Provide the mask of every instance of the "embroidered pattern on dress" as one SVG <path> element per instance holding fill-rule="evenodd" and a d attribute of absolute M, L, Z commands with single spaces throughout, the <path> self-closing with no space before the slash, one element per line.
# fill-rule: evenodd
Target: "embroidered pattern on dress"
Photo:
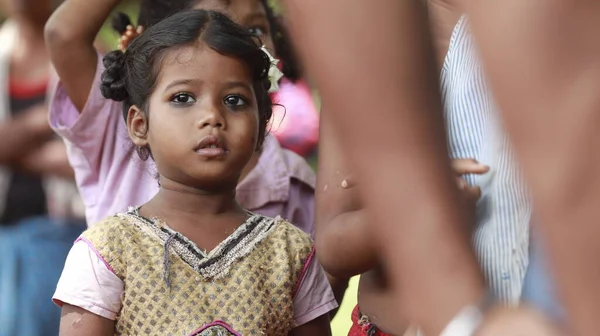
<path fill-rule="evenodd" d="M 209 253 L 204 252 L 193 242 L 184 236 L 168 227 L 167 223 L 155 218 L 149 219 L 139 215 L 139 207 L 132 208 L 126 213 L 117 214 L 118 217 L 137 227 L 142 231 L 157 238 L 164 244 L 167 251 L 172 247 L 175 253 L 192 268 L 205 279 L 219 279 L 227 275 L 232 264 L 250 253 L 258 243 L 265 239 L 282 220 L 279 216 L 275 219 L 248 212 L 249 218 L 228 237 Z M 167 275 L 166 280 L 168 284 L 168 262 L 166 268 Z"/>
<path fill-rule="evenodd" d="M 215 321 L 203 327 L 189 335 L 190 336 L 241 336 L 237 333 L 228 325 L 222 321 Z"/>

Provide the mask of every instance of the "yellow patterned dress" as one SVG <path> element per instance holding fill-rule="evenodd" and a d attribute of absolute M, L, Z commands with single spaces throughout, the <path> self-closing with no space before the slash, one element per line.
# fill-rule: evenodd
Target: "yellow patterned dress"
<path fill-rule="evenodd" d="M 137 208 L 128 212 L 111 217 L 89 229 L 81 236 L 92 244 L 111 269 L 125 283 L 121 310 L 117 316 L 115 334 L 121 335 L 286 335 L 294 326 L 293 299 L 308 260 L 312 254 L 312 241 L 304 232 L 279 218 L 275 219 L 253 214 L 229 237 L 209 253 L 204 252 L 188 239 L 158 220 L 152 220 L 139 216 Z"/>

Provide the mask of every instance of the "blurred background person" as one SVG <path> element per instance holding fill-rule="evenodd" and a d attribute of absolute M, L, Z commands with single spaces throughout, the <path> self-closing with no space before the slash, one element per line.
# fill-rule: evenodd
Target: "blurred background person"
<path fill-rule="evenodd" d="M 46 335 L 57 335 L 60 312 L 50 301 L 68 251 L 73 241 L 85 227 L 81 203 L 73 181 L 73 172 L 67 160 L 65 145 L 53 135 L 47 121 L 47 94 L 53 75 L 43 37 L 44 23 L 59 2 L 51 0 L 1 0 L 0 8 L 6 19 L 0 28 L 0 326 L 0 336 L 17 335 L 29 336 Z"/>

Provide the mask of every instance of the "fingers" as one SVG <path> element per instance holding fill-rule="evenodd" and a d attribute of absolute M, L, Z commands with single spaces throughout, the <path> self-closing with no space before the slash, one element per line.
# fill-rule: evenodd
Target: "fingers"
<path fill-rule="evenodd" d="M 460 191 L 461 191 L 462 195 L 468 199 L 477 200 L 481 197 L 481 191 L 480 187 L 476 186 L 470 186 L 466 181 L 459 177 L 457 177 L 457 184 Z"/>
<path fill-rule="evenodd" d="M 470 198 L 468 199 L 478 200 L 481 196 L 481 190 L 480 188 L 476 186 L 474 187 L 469 186 L 463 189 L 462 190 L 462 191 L 466 197 Z"/>
<path fill-rule="evenodd" d="M 128 25 L 124 34 L 120 37 L 118 47 L 120 50 L 125 51 L 132 40 L 144 31 L 143 27 L 139 25 L 136 29 L 132 25 Z"/>
<path fill-rule="evenodd" d="M 489 172 L 489 167 L 485 165 L 480 164 L 480 163 L 473 159 L 453 159 L 451 162 L 453 170 L 457 175 L 472 174 L 483 174 Z"/>

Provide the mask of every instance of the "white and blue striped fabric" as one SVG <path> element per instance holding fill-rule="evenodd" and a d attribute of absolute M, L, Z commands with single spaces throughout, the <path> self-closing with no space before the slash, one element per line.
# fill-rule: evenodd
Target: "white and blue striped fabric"
<path fill-rule="evenodd" d="M 467 20 L 463 16 L 454 29 L 441 75 L 441 88 L 449 140 L 449 150 L 452 158 L 474 158 L 490 167 L 490 172 L 481 176 L 466 176 L 467 182 L 481 187 L 482 197 L 477 205 L 477 222 L 473 237 L 474 249 L 492 292 L 503 302 L 513 304 L 518 302 L 528 262 L 529 228 L 531 210 L 526 189 L 518 171 L 507 137 L 504 133 L 480 64 L 474 42 L 469 30 Z"/>

